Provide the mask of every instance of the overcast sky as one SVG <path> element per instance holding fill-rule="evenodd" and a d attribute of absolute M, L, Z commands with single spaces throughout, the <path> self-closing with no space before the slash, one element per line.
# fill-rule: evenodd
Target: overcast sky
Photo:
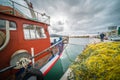
<path fill-rule="evenodd" d="M 108 26 L 120 26 L 120 0 L 30 0 L 33 4 L 34 9 L 41 13 L 45 13 L 51 17 L 51 26 L 49 26 L 49 29 L 51 33 L 71 33 L 69 32 L 78 33 L 83 33 L 88 32 L 86 33 L 102 32 L 107 31 Z M 16 1 L 23 1 L 21 0 L 13 0 Z M 2 0 L 0 0 L 0 1 L 4 1 Z"/>
<path fill-rule="evenodd" d="M 51 24 L 50 28 L 52 32 L 67 32 L 72 31 L 72 32 L 76 31 L 78 32 L 83 31 L 83 32 L 85 31 L 89 33 L 90 32 L 97 32 L 106 31 L 108 26 L 120 26 L 120 0 L 31 0 L 32 4 L 33 2 L 34 7 L 37 11 L 44 12 L 48 15 L 51 16 Z"/>

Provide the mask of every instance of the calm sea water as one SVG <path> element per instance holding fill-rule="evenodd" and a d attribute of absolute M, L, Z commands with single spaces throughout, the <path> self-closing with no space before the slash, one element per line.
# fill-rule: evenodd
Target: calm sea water
<path fill-rule="evenodd" d="M 45 78 L 45 80 L 59 80 L 68 68 L 69 66 L 76 58 L 82 51 L 85 47 L 90 41 L 90 39 L 88 38 L 70 38 L 69 40 L 69 44 L 65 45 L 66 46 L 63 52 L 61 57 L 57 62 L 54 67 L 49 71 L 51 72 L 47 74 Z M 54 38 L 51 38 L 51 40 L 52 42 Z M 58 40 L 58 38 L 55 39 Z"/>
<path fill-rule="evenodd" d="M 66 71 L 69 66 L 76 58 L 82 51 L 86 45 L 87 44 L 89 43 L 89 38 L 70 38 L 69 41 L 69 43 L 65 49 L 61 57 L 61 62 L 63 69 L 64 73 Z"/>

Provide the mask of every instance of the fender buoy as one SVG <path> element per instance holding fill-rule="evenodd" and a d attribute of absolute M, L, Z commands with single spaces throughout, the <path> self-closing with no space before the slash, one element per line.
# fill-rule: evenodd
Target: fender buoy
<path fill-rule="evenodd" d="M 24 73 L 20 75 L 15 79 L 18 80 L 31 80 L 32 77 L 34 78 L 32 80 L 34 79 L 35 80 L 44 80 L 42 72 L 39 70 L 34 68 L 30 68 L 32 69 L 29 69 Z"/>

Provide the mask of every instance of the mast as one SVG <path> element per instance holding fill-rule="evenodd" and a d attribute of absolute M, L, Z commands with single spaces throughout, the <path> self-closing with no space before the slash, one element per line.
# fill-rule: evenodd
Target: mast
<path fill-rule="evenodd" d="M 35 20 L 36 16 L 33 9 L 32 3 L 27 0 L 24 0 L 27 4 L 31 14 L 32 18 L 34 18 Z"/>

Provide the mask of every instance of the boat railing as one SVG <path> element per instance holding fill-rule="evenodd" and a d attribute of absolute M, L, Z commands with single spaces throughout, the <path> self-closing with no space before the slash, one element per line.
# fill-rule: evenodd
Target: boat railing
<path fill-rule="evenodd" d="M 59 39 L 59 41 L 54 43 L 54 44 L 44 50 L 32 57 L 30 58 L 32 59 L 48 51 L 49 51 L 54 47 L 60 44 L 64 44 L 63 43 L 63 41 L 66 39 Z M 64 45 L 62 45 L 62 46 L 63 46 Z M 61 53 L 61 50 L 60 51 Z"/>
<path fill-rule="evenodd" d="M 49 47 L 47 48 L 35 55 L 30 58 L 32 61 L 32 59 L 37 57 L 44 53 L 49 51 L 54 47 L 60 44 L 62 44 L 62 49 L 64 45 L 64 43 L 63 43 L 65 39 L 61 39 Z M 0 73 L 1 73 L 14 68 L 15 67 L 17 66 L 15 65 L 11 65 L 7 67 L 6 68 L 0 69 Z M 62 51 L 58 52 L 61 53 L 61 52 Z"/>
<path fill-rule="evenodd" d="M 11 14 L 12 15 L 17 16 L 17 15 L 16 11 L 23 16 L 25 17 L 23 18 L 25 18 L 36 21 L 42 22 L 47 24 L 50 25 L 50 16 L 46 15 L 45 13 L 41 13 L 34 10 L 33 9 L 20 4 L 14 1 L 10 0 L 12 2 L 4 2 L 0 3 L 0 5 L 8 6 L 12 8 L 9 10 L 1 10 L 0 12 L 4 12 L 2 13 L 7 12 L 9 12 L 10 10 Z M 33 15 L 31 14 L 30 13 L 31 10 L 35 15 L 35 17 L 31 16 Z"/>

